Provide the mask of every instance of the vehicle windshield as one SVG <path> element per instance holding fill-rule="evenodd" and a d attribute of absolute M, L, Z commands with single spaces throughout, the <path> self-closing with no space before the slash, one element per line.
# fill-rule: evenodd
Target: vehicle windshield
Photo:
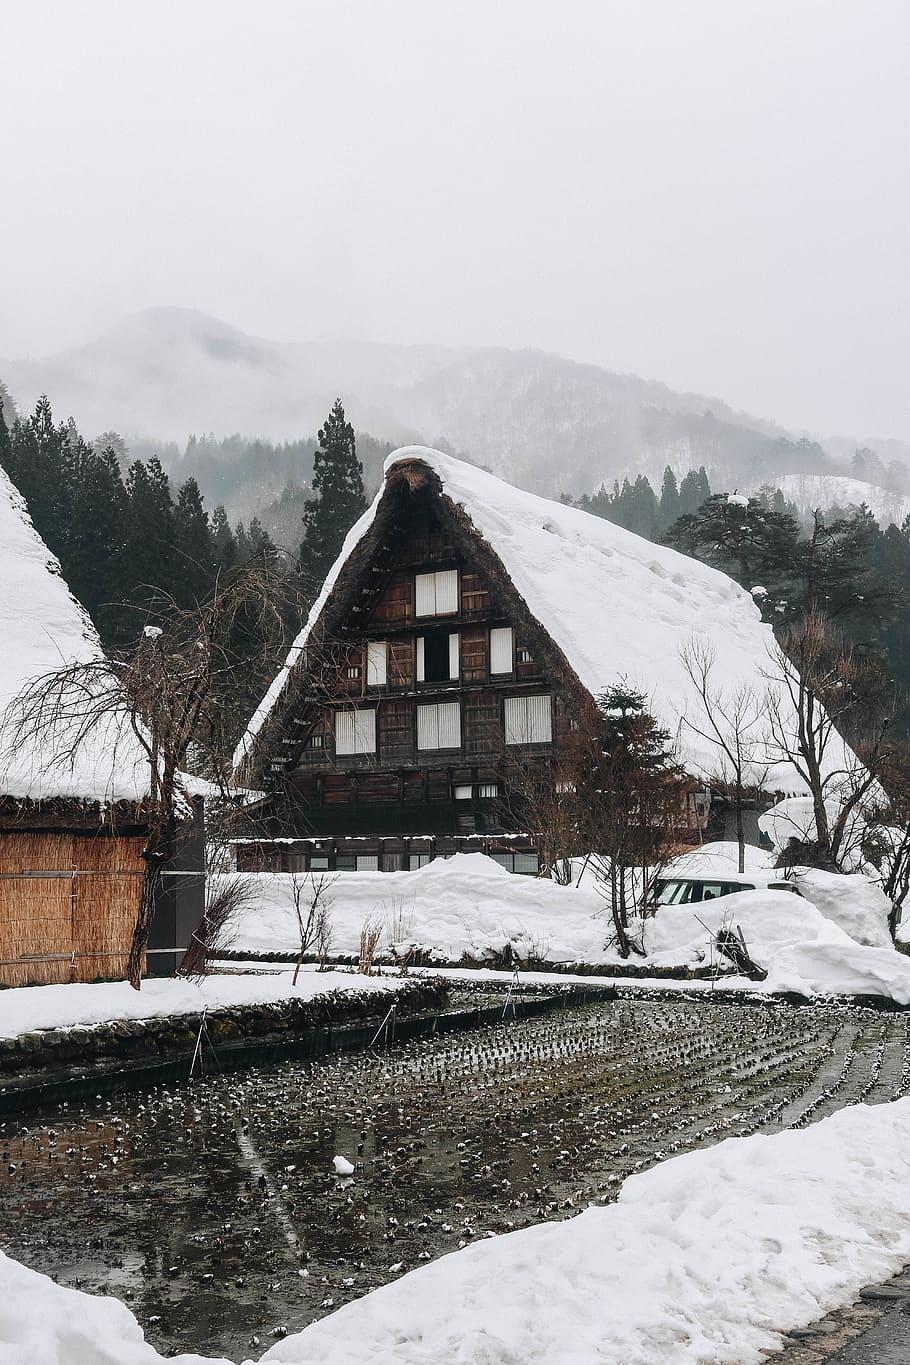
<path fill-rule="evenodd" d="M 700 879 L 658 879 L 654 884 L 652 901 L 658 905 L 678 905 L 705 901 L 742 891 L 756 889 L 752 884 L 712 881 L 704 881 Z"/>

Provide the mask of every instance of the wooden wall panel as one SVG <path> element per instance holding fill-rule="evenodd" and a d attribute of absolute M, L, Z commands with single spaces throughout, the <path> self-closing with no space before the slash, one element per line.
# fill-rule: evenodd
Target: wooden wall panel
<path fill-rule="evenodd" d="M 372 619 L 375 623 L 392 623 L 399 624 L 414 618 L 414 576 L 412 572 L 401 570 L 393 574 L 373 610 Z"/>
<path fill-rule="evenodd" d="M 46 984 L 123 976 L 141 888 L 143 838 L 79 837 L 68 834 L 31 834 L 25 832 L 0 834 L 0 873 L 77 871 L 83 875 L 58 877 L 0 878 L 0 983 L 16 986 L 35 982 Z M 76 952 L 76 961 L 22 961 L 22 957 L 51 956 Z"/>
<path fill-rule="evenodd" d="M 384 699 L 381 708 L 379 730 L 379 762 L 401 766 L 413 761 L 415 740 L 415 719 L 413 698 L 393 698 Z"/>
<path fill-rule="evenodd" d="M 461 657 L 462 679 L 465 682 L 485 681 L 487 677 L 487 646 L 488 632 L 485 626 L 465 627 L 461 634 Z"/>

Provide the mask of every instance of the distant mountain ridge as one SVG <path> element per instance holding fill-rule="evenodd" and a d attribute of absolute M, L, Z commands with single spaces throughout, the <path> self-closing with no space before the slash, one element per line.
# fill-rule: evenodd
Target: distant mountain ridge
<path fill-rule="evenodd" d="M 278 343 L 254 337 L 205 314 L 179 308 L 154 308 L 131 316 L 94 340 L 43 359 L 0 362 L 0 373 L 21 410 L 28 410 L 41 392 L 48 392 L 57 416 L 72 416 L 86 436 L 113 429 L 125 435 L 184 445 L 189 433 L 241 434 L 276 441 L 294 441 L 314 434 L 338 394 L 356 428 L 395 445 L 418 440 L 459 453 L 522 486 L 548 495 L 589 491 L 615 478 L 643 473 L 658 484 L 667 463 L 678 472 L 705 464 L 717 486 L 740 481 L 744 486 L 774 475 L 834 472 L 819 445 L 797 438 L 776 423 L 737 412 L 717 398 L 676 392 L 663 384 L 534 351 L 481 347 L 406 346 L 377 343 Z M 887 441 L 886 458 L 910 459 L 910 447 Z"/>

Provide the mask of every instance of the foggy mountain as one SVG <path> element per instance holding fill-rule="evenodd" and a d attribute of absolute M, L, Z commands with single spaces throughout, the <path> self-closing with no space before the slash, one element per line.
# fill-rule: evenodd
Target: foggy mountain
<path fill-rule="evenodd" d="M 357 343 L 278 343 L 256 338 L 205 314 L 179 308 L 156 308 L 135 314 L 94 340 L 46 358 L 0 362 L 0 373 L 21 410 L 28 410 L 40 393 L 49 393 L 57 417 L 72 416 L 86 436 L 113 429 L 132 442 L 174 442 L 182 450 L 190 433 L 242 434 L 274 441 L 296 441 L 314 434 L 339 394 L 355 427 L 392 444 L 420 441 L 455 451 L 521 485 L 548 495 L 594 490 L 602 481 L 642 472 L 658 484 L 666 463 L 679 472 L 704 464 L 717 485 L 756 482 L 775 474 L 822 474 L 833 468 L 819 445 L 795 437 L 772 422 L 735 412 L 717 398 L 676 392 L 666 385 L 533 351 Z M 910 448 L 883 441 L 883 458 L 907 460 Z M 843 459 L 852 445 L 844 438 L 837 453 Z"/>

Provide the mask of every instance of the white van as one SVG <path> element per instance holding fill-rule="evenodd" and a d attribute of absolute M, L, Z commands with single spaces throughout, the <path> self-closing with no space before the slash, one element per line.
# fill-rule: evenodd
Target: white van
<path fill-rule="evenodd" d="M 739 873 L 725 871 L 721 874 L 705 875 L 675 875 L 671 873 L 656 879 L 650 886 L 647 901 L 650 908 L 656 909 L 664 905 L 675 905 L 697 903 L 745 891 L 780 891 L 801 896 L 795 884 L 774 871 Z"/>

